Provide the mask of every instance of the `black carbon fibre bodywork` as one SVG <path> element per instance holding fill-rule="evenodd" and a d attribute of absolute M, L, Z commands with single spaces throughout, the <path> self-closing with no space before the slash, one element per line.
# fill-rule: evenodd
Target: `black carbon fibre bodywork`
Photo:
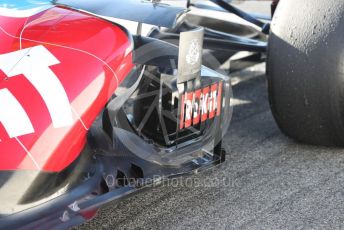
<path fill-rule="evenodd" d="M 76 9 L 86 11 L 97 15 L 116 18 L 138 22 L 143 23 L 170 28 L 174 26 L 176 22 L 178 17 L 186 11 L 184 8 L 174 7 L 170 6 L 166 4 L 158 3 L 153 3 L 149 1 L 135 0 L 126 0 L 124 5 L 122 0 L 100 0 L 94 1 L 72 0 L 54 0 L 54 4 L 62 5 Z"/>

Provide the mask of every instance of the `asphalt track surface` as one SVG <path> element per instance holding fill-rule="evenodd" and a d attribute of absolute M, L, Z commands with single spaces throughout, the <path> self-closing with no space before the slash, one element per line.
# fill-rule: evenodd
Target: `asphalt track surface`
<path fill-rule="evenodd" d="M 228 152 L 227 161 L 221 166 L 193 176 L 185 177 L 180 180 L 154 187 L 123 201 L 110 204 L 102 209 L 94 220 L 81 226 L 80 229 L 344 229 L 344 150 L 309 146 L 296 143 L 283 135 L 276 125 L 269 108 L 264 71 L 264 65 L 260 65 L 246 70 L 234 77 L 235 81 L 233 86 L 234 98 L 234 112 L 232 122 L 224 141 L 225 146 Z"/>

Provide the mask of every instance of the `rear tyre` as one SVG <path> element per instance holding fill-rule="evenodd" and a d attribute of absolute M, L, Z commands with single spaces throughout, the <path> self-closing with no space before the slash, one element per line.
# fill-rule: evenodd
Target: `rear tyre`
<path fill-rule="evenodd" d="M 270 105 L 274 116 L 281 130 L 288 136 L 298 141 L 310 144 L 330 146 L 344 146 L 344 2 L 335 0 L 302 1 L 298 0 L 281 0 L 273 20 L 269 42 L 267 69 Z"/>

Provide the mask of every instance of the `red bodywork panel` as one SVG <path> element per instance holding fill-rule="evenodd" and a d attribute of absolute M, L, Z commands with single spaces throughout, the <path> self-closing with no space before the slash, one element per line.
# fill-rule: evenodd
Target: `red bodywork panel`
<path fill-rule="evenodd" d="M 56 128 L 52 120 L 52 114 L 47 105 L 46 96 L 42 95 L 41 91 L 48 91 L 48 88 L 39 90 L 23 73 L 10 77 L 0 68 L 0 91 L 7 89 L 18 102 L 26 113 L 31 122 L 34 131 L 28 134 L 15 137 L 10 137 L 8 129 L 0 119 L 0 170 L 15 170 L 22 169 L 58 172 L 70 165 L 79 155 L 85 146 L 87 130 L 106 104 L 117 87 L 133 68 L 132 59 L 132 43 L 125 31 L 118 26 L 90 15 L 63 8 L 54 7 L 27 18 L 13 18 L 0 15 L 0 58 L 6 54 L 26 49 L 30 53 L 28 48 L 38 48 L 47 51 L 60 62 L 49 67 L 63 87 L 68 99 L 72 116 L 72 123 L 67 126 Z M 10 114 L 12 108 L 0 107 L 0 114 Z M 32 72 L 40 72 L 34 67 L 41 64 L 39 60 L 32 68 Z M 43 82 L 47 79 L 41 78 Z M 52 98 L 59 96 L 55 94 Z"/>

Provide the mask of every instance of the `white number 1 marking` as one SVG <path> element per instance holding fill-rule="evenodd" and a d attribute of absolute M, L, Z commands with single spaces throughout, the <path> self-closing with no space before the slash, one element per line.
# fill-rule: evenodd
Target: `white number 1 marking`
<path fill-rule="evenodd" d="M 10 78 L 18 75 L 23 74 L 39 93 L 43 99 L 49 111 L 54 127 L 59 128 L 72 125 L 73 121 L 71 107 L 66 93 L 61 83 L 55 74 L 49 67 L 61 63 L 42 45 L 5 54 L 0 55 L 0 69 Z M 21 136 L 22 135 L 32 133 L 33 129 L 30 121 L 26 113 L 22 107 L 12 94 L 6 89 L 2 89 L 0 96 L 0 121 L 4 126 L 11 137 Z M 15 128 L 15 119 L 7 119 L 9 116 L 27 124 L 24 126 Z M 13 115 L 17 113 L 16 117 Z"/>
<path fill-rule="evenodd" d="M 11 138 L 35 132 L 33 127 L 30 120 L 25 111 L 22 107 L 17 100 L 8 89 L 0 89 L 0 121 L 4 126 L 8 133 Z"/>

